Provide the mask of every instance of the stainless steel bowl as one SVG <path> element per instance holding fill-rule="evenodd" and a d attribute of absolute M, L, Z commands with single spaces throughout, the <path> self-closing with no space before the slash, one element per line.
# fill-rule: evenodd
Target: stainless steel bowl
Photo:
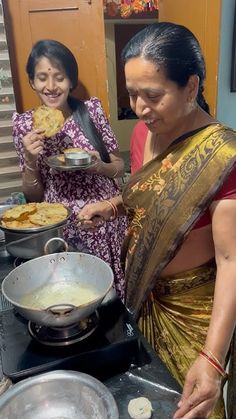
<path fill-rule="evenodd" d="M 81 152 L 77 151 L 79 152 L 68 152 L 64 153 L 65 160 L 65 164 L 71 166 L 82 166 L 91 163 L 91 155 L 86 152 L 82 151 Z"/>
<path fill-rule="evenodd" d="M 42 374 L 26 379 L 16 384 L 0 396 L 0 419 L 99 419 L 118 419 L 119 417 L 117 406 L 113 397 L 107 387 L 92 376 L 80 372 L 60 370 Z"/>

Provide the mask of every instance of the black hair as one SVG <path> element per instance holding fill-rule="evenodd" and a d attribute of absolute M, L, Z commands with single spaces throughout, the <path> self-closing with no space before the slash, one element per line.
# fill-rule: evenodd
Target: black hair
<path fill-rule="evenodd" d="M 170 80 L 177 83 L 181 87 L 186 86 L 191 75 L 199 75 L 199 88 L 197 98 L 197 102 L 202 109 L 209 113 L 209 106 L 206 102 L 203 94 L 204 90 L 204 83 L 206 75 L 205 63 L 199 42 L 191 31 L 184 26 L 168 22 L 160 22 L 149 25 L 131 38 L 125 47 L 122 52 L 122 60 L 125 65 L 131 58 L 142 57 L 149 61 L 153 62 L 157 66 L 161 65 L 165 69 L 166 77 Z"/>
<path fill-rule="evenodd" d="M 34 80 L 35 74 L 35 68 L 37 64 L 42 57 L 45 57 L 57 67 L 62 67 L 71 83 L 71 92 L 78 86 L 78 64 L 72 52 L 63 44 L 55 40 L 44 39 L 38 41 L 33 47 L 26 64 L 26 69 L 30 83 Z M 102 138 L 102 136 L 95 125 L 84 102 L 70 95 L 68 97 L 68 104 L 72 111 L 74 120 L 81 126 L 86 136 L 90 142 L 100 154 L 101 158 L 104 162 L 110 162 L 110 157 Z"/>

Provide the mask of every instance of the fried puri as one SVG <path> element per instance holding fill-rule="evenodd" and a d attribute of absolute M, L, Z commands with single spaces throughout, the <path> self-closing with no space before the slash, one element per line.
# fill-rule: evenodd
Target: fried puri
<path fill-rule="evenodd" d="M 8 228 L 17 229 L 35 228 L 48 225 L 55 224 L 66 219 L 68 214 L 68 211 L 64 205 L 59 203 L 51 203 L 44 202 L 40 203 L 31 203 L 17 206 L 7 210 L 4 213 L 1 220 L 1 225 Z"/>
<path fill-rule="evenodd" d="M 39 107 L 33 112 L 33 128 L 36 129 L 40 129 L 44 131 L 44 135 L 48 138 L 55 135 L 56 133 L 60 131 L 60 130 L 64 124 L 64 117 L 61 111 L 57 109 L 48 107 L 44 105 L 43 105 Z"/>

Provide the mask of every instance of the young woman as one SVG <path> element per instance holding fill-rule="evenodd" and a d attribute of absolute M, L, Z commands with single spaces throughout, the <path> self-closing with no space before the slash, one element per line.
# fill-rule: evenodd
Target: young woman
<path fill-rule="evenodd" d="M 13 136 L 16 149 L 19 157 L 23 180 L 23 191 L 28 201 L 37 201 L 60 202 L 72 209 L 72 215 L 70 221 L 65 230 L 65 238 L 75 247 L 79 250 L 85 248 L 110 264 L 114 272 L 116 289 L 119 296 L 123 297 L 124 280 L 120 262 L 120 247 L 123 240 L 126 226 L 126 218 L 107 222 L 95 231 L 80 231 L 74 221 L 78 212 L 86 204 L 103 199 L 108 199 L 119 194 L 119 190 L 115 178 L 123 173 L 124 163 L 120 156 L 117 142 L 99 100 L 95 97 L 83 102 L 71 96 L 71 92 L 75 89 L 78 83 L 78 67 L 74 56 L 66 46 L 54 40 L 41 40 L 35 44 L 29 56 L 26 68 L 31 86 L 40 99 L 41 103 L 49 107 L 61 110 L 65 119 L 64 127 L 52 138 L 45 138 L 43 130 L 33 130 L 33 109 L 21 114 L 15 113 L 13 117 Z M 96 157 L 96 164 L 87 170 L 67 171 L 62 171 L 49 167 L 47 160 L 50 156 L 56 155 L 71 147 L 79 147 Z"/>
<path fill-rule="evenodd" d="M 137 319 L 144 334 L 178 382 L 183 386 L 182 399 L 173 419 L 225 418 L 225 413 L 222 392 L 222 385 L 226 378 L 225 367 L 236 322 L 236 169 L 236 132 L 221 124 L 208 114 L 209 109 L 202 94 L 205 76 L 205 64 L 198 41 L 188 29 L 179 25 L 161 22 L 149 26 L 132 38 L 123 52 L 126 82 L 132 109 L 148 128 L 150 135 L 146 142 L 149 150 L 144 166 L 130 180 L 122 196 L 110 199 L 119 215 L 128 212 L 130 219 L 129 232 L 122 251 L 126 256 L 126 305 Z M 87 219 L 86 226 L 92 225 L 94 216 L 108 218 L 113 211 L 106 202 L 85 206 L 79 216 Z M 235 417 L 235 402 L 229 405 L 229 418 Z M 234 395 L 233 384 L 230 380 L 229 389 Z M 235 362 L 235 357 L 232 352 L 230 361 Z"/>

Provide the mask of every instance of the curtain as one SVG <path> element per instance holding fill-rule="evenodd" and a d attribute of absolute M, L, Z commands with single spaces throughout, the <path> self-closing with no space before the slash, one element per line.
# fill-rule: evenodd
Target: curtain
<path fill-rule="evenodd" d="M 115 16 L 119 15 L 123 18 L 127 18 L 133 13 L 138 13 L 151 11 L 158 10 L 158 0 L 103 0 L 104 6 L 104 12 L 111 16 L 115 17 Z"/>

